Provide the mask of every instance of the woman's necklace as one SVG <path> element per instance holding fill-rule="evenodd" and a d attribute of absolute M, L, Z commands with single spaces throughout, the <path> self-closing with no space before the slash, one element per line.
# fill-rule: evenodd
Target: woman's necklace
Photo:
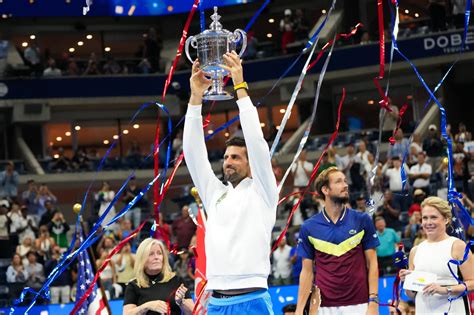
<path fill-rule="evenodd" d="M 160 272 L 158 275 L 152 276 L 148 275 L 148 276 L 150 280 L 153 285 L 157 283 L 162 280 L 163 276 Z M 155 278 L 152 278 L 153 277 Z"/>

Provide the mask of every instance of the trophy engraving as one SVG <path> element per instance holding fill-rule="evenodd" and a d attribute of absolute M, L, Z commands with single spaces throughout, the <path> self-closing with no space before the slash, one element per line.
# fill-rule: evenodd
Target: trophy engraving
<path fill-rule="evenodd" d="M 197 50 L 197 56 L 200 63 L 200 67 L 205 73 L 211 77 L 212 84 L 209 90 L 204 93 L 203 99 L 208 100 L 228 100 L 234 98 L 231 94 L 225 91 L 223 81 L 224 76 L 228 75 L 228 71 L 219 66 L 224 63 L 223 56 L 226 53 L 236 49 L 237 43 L 241 41 L 242 45 L 239 54 L 241 57 L 246 48 L 247 42 L 246 34 L 243 30 L 237 29 L 233 32 L 223 29 L 222 24 L 218 21 L 221 17 L 217 12 L 217 7 L 214 7 L 214 12 L 211 16 L 212 22 L 209 28 L 197 35 L 189 37 L 186 41 L 185 46 L 186 57 L 192 62 L 193 61 L 189 53 L 189 46 Z"/>

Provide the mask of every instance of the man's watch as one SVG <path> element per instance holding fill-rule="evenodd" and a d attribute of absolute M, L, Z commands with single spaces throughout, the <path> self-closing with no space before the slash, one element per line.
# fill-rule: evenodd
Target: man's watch
<path fill-rule="evenodd" d="M 238 84 L 234 86 L 234 91 L 236 91 L 240 89 L 244 89 L 248 90 L 249 89 L 248 85 L 244 80 L 243 82 Z"/>

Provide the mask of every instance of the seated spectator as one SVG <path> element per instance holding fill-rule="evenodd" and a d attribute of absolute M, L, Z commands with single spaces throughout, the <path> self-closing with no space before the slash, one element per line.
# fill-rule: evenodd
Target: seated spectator
<path fill-rule="evenodd" d="M 196 230 L 196 226 L 189 215 L 189 205 L 184 205 L 181 210 L 181 216 L 174 221 L 172 225 L 172 230 L 175 237 L 178 248 L 188 248 L 192 237 Z"/>
<path fill-rule="evenodd" d="M 112 56 L 108 56 L 107 59 L 106 63 L 104 64 L 103 69 L 104 74 L 110 74 L 115 75 L 113 74 L 118 74 L 121 72 L 121 68 L 120 66 L 115 60 Z"/>
<path fill-rule="evenodd" d="M 90 58 L 88 62 L 87 68 L 85 70 L 83 74 L 84 75 L 100 75 L 101 73 L 98 68 L 98 65 L 96 60 L 93 59 L 95 58 Z"/>
<path fill-rule="evenodd" d="M 28 263 L 27 254 L 31 251 L 35 250 L 34 249 L 34 246 L 33 241 L 31 237 L 25 237 L 23 241 L 20 245 L 17 246 L 16 250 L 16 254 L 19 255 L 22 260 L 22 263 L 25 267 Z"/>
<path fill-rule="evenodd" d="M 116 298 L 116 291 L 114 286 L 117 282 L 117 277 L 116 268 L 114 260 L 110 260 L 109 264 L 103 270 L 100 276 L 101 283 L 104 289 L 108 299 Z M 99 269 L 107 258 L 108 253 L 104 251 L 96 262 L 97 269 Z"/>
<path fill-rule="evenodd" d="M 77 171 L 90 171 L 91 169 L 90 161 L 88 156 L 84 148 L 78 148 L 78 149 L 75 153 L 72 159 L 72 169 L 73 169 Z"/>
<path fill-rule="evenodd" d="M 70 57 L 67 64 L 66 75 L 72 76 L 76 76 L 80 75 L 80 70 L 78 65 L 74 57 Z"/>
<path fill-rule="evenodd" d="M 22 290 L 25 285 L 28 278 L 28 274 L 22 262 L 21 258 L 18 254 L 14 254 L 12 260 L 12 264 L 8 268 L 6 274 L 6 279 L 9 284 L 9 294 L 10 298 L 18 298 Z"/>
<path fill-rule="evenodd" d="M 62 76 L 62 73 L 60 69 L 56 67 L 56 63 L 54 59 L 53 58 L 49 58 L 48 61 L 48 66 L 45 70 L 44 68 L 43 75 L 45 77 L 55 77 Z"/>
<path fill-rule="evenodd" d="M 457 142 L 467 142 L 472 140 L 472 133 L 466 130 L 466 125 L 462 122 L 460 122 L 459 125 L 458 129 L 458 133 L 455 135 L 454 140 Z"/>
<path fill-rule="evenodd" d="M 9 160 L 5 166 L 5 170 L 0 173 L 0 199 L 5 198 L 12 200 L 16 199 L 18 193 L 19 175 L 17 171 L 15 171 L 14 163 Z"/>
<path fill-rule="evenodd" d="M 122 287 L 122 291 L 123 293 L 128 282 L 134 278 L 135 255 L 131 251 L 131 246 L 129 242 L 122 247 L 119 253 L 112 258 L 115 263 L 117 275 L 117 284 Z"/>
<path fill-rule="evenodd" d="M 385 220 L 386 226 L 395 230 L 396 231 L 402 231 L 402 224 L 399 219 L 400 215 L 400 209 L 394 208 L 393 195 L 390 190 L 386 190 L 384 194 L 383 205 L 377 209 L 375 215 L 383 217 Z"/>
<path fill-rule="evenodd" d="M 371 43 L 370 36 L 368 32 L 366 31 L 364 31 L 361 36 L 360 43 L 360 45 L 366 45 Z"/>
<path fill-rule="evenodd" d="M 152 73 L 152 67 L 148 59 L 143 57 L 137 66 L 138 70 L 139 73 L 143 74 L 147 74 Z"/>
<path fill-rule="evenodd" d="M 0 248 L 2 249 L 0 252 L 0 258 L 10 258 L 12 253 L 11 246 L 9 231 L 9 219 L 7 215 L 8 211 L 8 209 L 5 205 L 5 204 L 2 199 L 0 202 Z"/>
<path fill-rule="evenodd" d="M 426 197 L 426 196 L 425 192 L 421 189 L 415 189 L 413 193 L 413 202 L 408 211 L 408 215 L 410 218 L 413 214 L 413 213 L 417 212 L 421 213 L 421 204 Z"/>
<path fill-rule="evenodd" d="M 393 256 L 396 251 L 397 245 L 401 240 L 400 236 L 396 233 L 394 229 L 386 227 L 386 223 L 383 217 L 376 217 L 375 222 L 376 232 L 378 236 L 380 241 L 380 245 L 376 249 L 379 269 L 380 271 L 380 275 L 388 274 L 392 273 L 393 267 Z"/>
<path fill-rule="evenodd" d="M 417 235 L 418 231 L 421 227 L 421 211 L 417 211 L 412 213 L 412 214 L 409 218 L 409 222 L 407 226 L 405 227 L 404 236 L 405 238 L 409 238 L 412 245 Z M 408 250 L 410 249 L 405 249 Z"/>
<path fill-rule="evenodd" d="M 428 196 L 430 193 L 429 185 L 430 183 L 430 178 L 432 173 L 432 169 L 431 165 L 425 162 L 426 158 L 425 152 L 420 152 L 417 157 L 418 163 L 411 167 L 409 173 L 409 177 L 412 182 L 412 185 L 416 190 L 417 188 L 422 189 Z"/>
<path fill-rule="evenodd" d="M 52 249 L 56 244 L 53 238 L 50 236 L 47 225 L 41 225 L 39 231 L 39 236 L 35 241 L 35 248 L 39 257 L 40 262 L 44 264 L 44 263 L 52 258 Z"/>
<path fill-rule="evenodd" d="M 57 246 L 58 246 L 62 249 L 68 249 L 69 243 L 67 237 L 67 233 L 70 228 L 65 219 L 64 220 L 64 216 L 61 211 L 56 211 L 51 221 L 48 225 L 48 229 Z"/>
<path fill-rule="evenodd" d="M 31 288 L 35 290 L 39 290 L 43 286 L 43 282 L 45 281 L 44 269 L 42 265 L 37 262 L 37 254 L 33 251 L 29 251 L 27 254 L 27 263 L 25 264 L 25 268 L 28 275 L 27 281 L 26 285 Z"/>
<path fill-rule="evenodd" d="M 443 155 L 445 151 L 444 148 L 443 144 L 439 135 L 437 129 L 436 125 L 432 124 L 429 127 L 429 131 L 427 137 L 424 139 L 423 144 L 423 149 L 426 153 L 427 156 L 432 157 L 438 157 Z"/>
<path fill-rule="evenodd" d="M 67 157 L 64 154 L 64 149 L 61 147 L 59 147 L 56 158 L 55 156 L 51 162 L 51 167 L 50 165 L 51 170 L 58 172 L 66 172 L 71 170 L 72 168 L 71 160 Z"/>
<path fill-rule="evenodd" d="M 189 254 L 188 248 L 180 248 L 178 252 L 178 258 L 175 262 L 173 266 L 173 270 L 175 271 L 177 276 L 179 276 L 182 280 L 185 286 L 190 289 L 194 287 L 194 277 L 191 277 L 188 272 L 188 268 L 191 261 L 190 252 Z"/>
<path fill-rule="evenodd" d="M 69 266 L 51 283 L 50 288 L 50 296 L 51 298 L 50 303 L 53 304 L 66 304 L 70 302 L 71 288 L 73 283 L 72 278 L 72 271 L 73 267 Z M 52 250 L 52 258 L 45 263 L 45 274 L 48 275 L 52 272 L 57 265 L 60 260 L 61 256 L 61 249 L 59 246 L 55 245 Z"/>
<path fill-rule="evenodd" d="M 273 281 L 273 285 L 277 286 L 280 285 L 290 285 L 291 283 L 292 266 L 290 253 L 292 248 L 287 244 L 286 237 L 283 237 L 281 241 L 278 246 L 272 254 L 273 262 L 272 267 Z"/>
<path fill-rule="evenodd" d="M 393 201 L 395 208 L 399 209 L 403 212 L 409 211 L 408 210 L 410 200 L 406 197 L 404 192 L 401 174 L 401 170 L 402 162 L 398 156 L 396 156 L 391 159 L 388 159 L 382 170 L 383 175 L 389 180 L 389 188 L 393 195 Z M 408 176 L 409 171 L 408 166 L 404 165 L 405 176 Z"/>
<path fill-rule="evenodd" d="M 393 145 L 390 145 L 388 155 L 389 158 L 397 157 L 402 158 L 409 149 L 409 141 L 404 136 L 403 130 L 400 127 L 396 132 L 394 136 L 395 142 Z"/>

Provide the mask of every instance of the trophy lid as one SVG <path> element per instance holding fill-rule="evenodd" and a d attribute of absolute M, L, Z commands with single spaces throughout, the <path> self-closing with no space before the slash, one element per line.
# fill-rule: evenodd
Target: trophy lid
<path fill-rule="evenodd" d="M 211 15 L 211 18 L 213 22 L 210 25 L 210 30 L 215 31 L 221 31 L 222 29 L 222 25 L 219 21 L 221 17 L 217 12 L 218 9 L 217 6 L 214 6 L 214 14 Z"/>

